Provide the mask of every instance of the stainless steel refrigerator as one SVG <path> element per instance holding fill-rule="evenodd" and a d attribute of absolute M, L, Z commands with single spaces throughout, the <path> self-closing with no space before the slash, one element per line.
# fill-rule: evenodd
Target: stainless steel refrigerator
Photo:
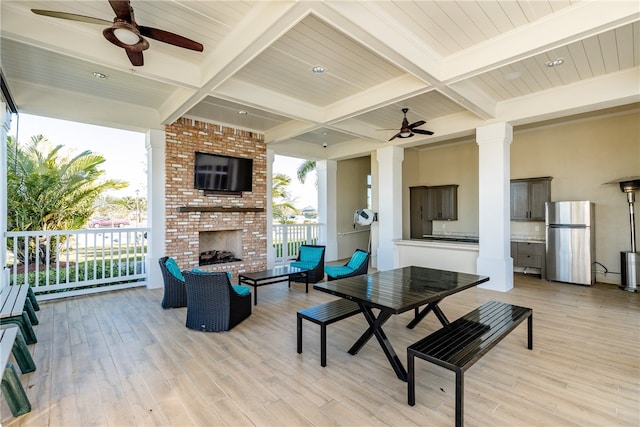
<path fill-rule="evenodd" d="M 545 206 L 546 214 L 546 275 L 548 280 L 586 285 L 592 285 L 595 281 L 595 226 L 594 215 L 595 209 L 594 204 L 588 201 L 562 201 L 558 202 L 547 202 Z"/>

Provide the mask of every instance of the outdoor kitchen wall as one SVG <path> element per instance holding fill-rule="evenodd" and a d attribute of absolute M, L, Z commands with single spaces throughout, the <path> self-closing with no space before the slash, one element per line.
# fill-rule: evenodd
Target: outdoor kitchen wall
<path fill-rule="evenodd" d="M 174 123 L 165 127 L 166 139 L 166 226 L 165 237 L 166 254 L 175 258 L 182 270 L 195 267 L 210 271 L 232 271 L 235 280 L 239 272 L 261 270 L 266 269 L 267 237 L 266 200 L 267 166 L 266 146 L 263 135 L 210 123 L 181 118 Z M 253 173 L 252 192 L 243 192 L 242 196 L 221 194 L 205 195 L 203 191 L 194 189 L 194 155 L 196 151 L 253 159 Z M 199 231 L 242 230 L 242 254 L 235 255 L 243 261 L 198 267 L 199 247 Z M 216 207 L 233 208 L 227 212 L 178 212 L 178 207 Z M 261 212 L 243 212 L 247 208 L 256 208 Z"/>

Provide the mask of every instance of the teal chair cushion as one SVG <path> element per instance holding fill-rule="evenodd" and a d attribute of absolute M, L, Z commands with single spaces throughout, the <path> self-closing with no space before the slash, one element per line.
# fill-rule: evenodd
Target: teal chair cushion
<path fill-rule="evenodd" d="M 295 261 L 290 263 L 290 266 L 299 268 L 307 270 L 313 270 L 318 264 L 318 262 L 309 262 L 299 261 Z"/>
<path fill-rule="evenodd" d="M 324 270 L 328 276 L 334 277 L 336 278 L 350 273 L 354 271 L 354 269 L 347 266 L 325 266 Z"/>
<path fill-rule="evenodd" d="M 165 265 L 167 269 L 174 277 L 183 282 L 185 281 L 184 277 L 181 270 L 177 263 L 173 258 L 170 257 L 166 260 Z"/>
<path fill-rule="evenodd" d="M 354 270 L 355 270 L 360 267 L 367 257 L 367 253 L 358 251 L 353 254 L 350 260 L 347 265 L 347 267 L 349 267 Z"/>
<path fill-rule="evenodd" d="M 249 295 L 251 290 L 250 286 L 238 285 L 232 285 L 232 286 L 236 293 L 240 295 L 240 296 Z"/>
<path fill-rule="evenodd" d="M 300 262 L 304 262 L 313 263 L 313 267 L 318 264 L 322 258 L 323 248 L 310 247 L 304 246 L 300 246 Z"/>

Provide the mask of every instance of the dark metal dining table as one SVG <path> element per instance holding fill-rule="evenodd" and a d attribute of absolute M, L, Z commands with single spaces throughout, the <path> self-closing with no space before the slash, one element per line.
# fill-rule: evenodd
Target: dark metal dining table
<path fill-rule="evenodd" d="M 382 327 L 391 316 L 415 309 L 414 319 L 407 325 L 408 329 L 414 327 L 432 310 L 444 327 L 449 321 L 438 304 L 446 297 L 488 281 L 489 277 L 466 273 L 413 266 L 400 268 L 340 279 L 335 281 L 314 284 L 314 289 L 357 302 L 370 326 L 353 345 L 348 353 L 355 355 L 375 335 L 398 378 L 407 382 L 407 372 L 393 348 Z M 376 317 L 373 309 L 380 310 Z"/>

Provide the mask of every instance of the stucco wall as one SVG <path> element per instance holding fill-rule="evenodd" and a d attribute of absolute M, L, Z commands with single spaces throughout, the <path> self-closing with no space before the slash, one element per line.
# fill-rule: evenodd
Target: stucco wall
<path fill-rule="evenodd" d="M 337 208 L 338 254 L 338 259 L 349 258 L 356 249 L 368 250 L 369 232 L 363 231 L 354 233 L 354 231 L 369 229 L 358 225 L 354 228 L 354 214 L 357 209 L 367 208 L 367 177 L 371 172 L 371 158 L 368 156 L 359 158 L 339 161 L 337 165 L 336 178 L 338 188 L 336 204 Z"/>

